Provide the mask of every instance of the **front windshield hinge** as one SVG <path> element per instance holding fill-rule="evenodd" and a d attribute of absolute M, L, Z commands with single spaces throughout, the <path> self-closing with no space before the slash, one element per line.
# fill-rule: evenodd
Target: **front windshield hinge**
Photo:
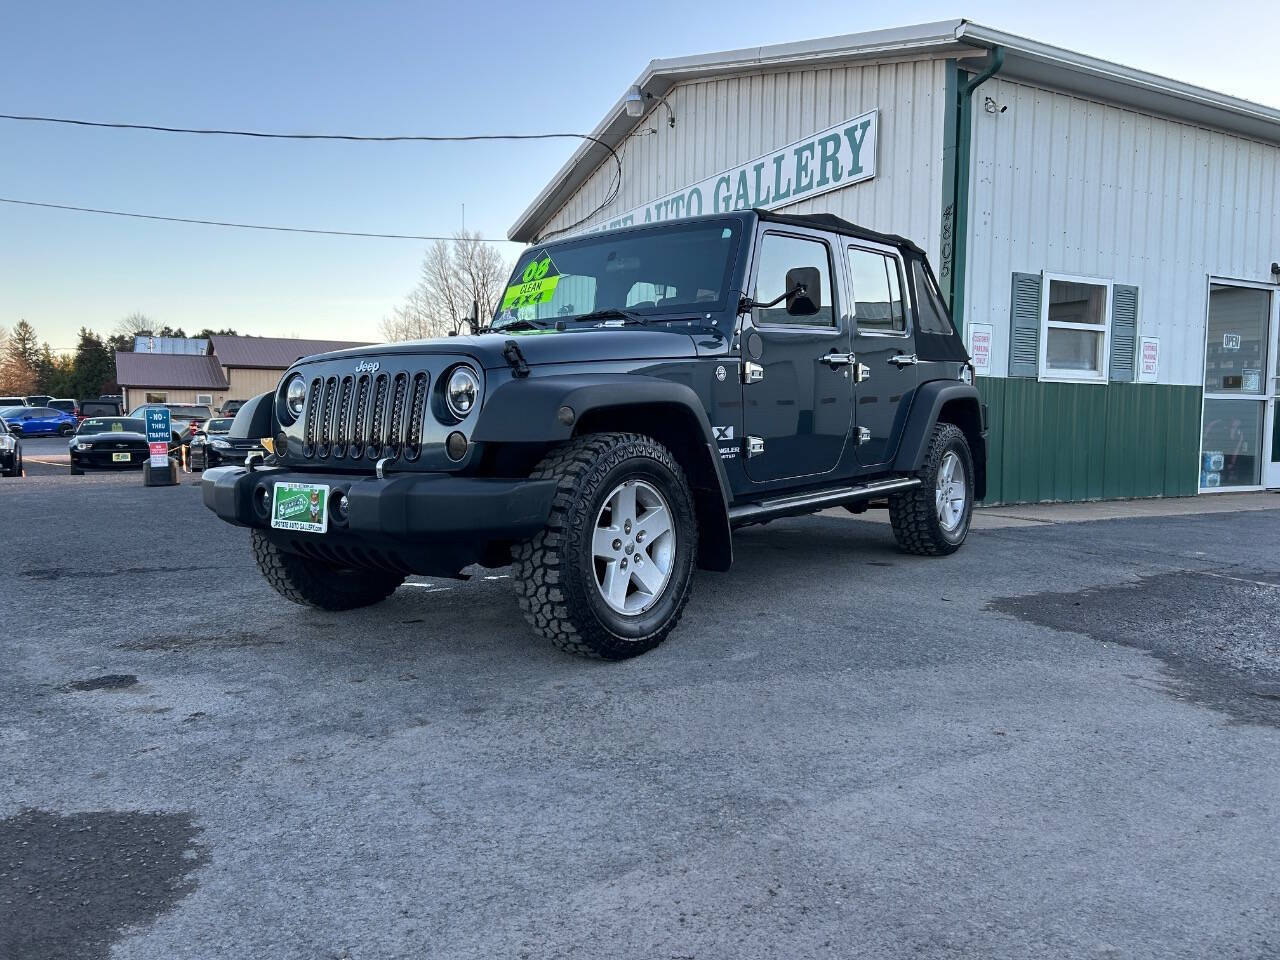
<path fill-rule="evenodd" d="M 529 376 L 530 368 L 516 340 L 509 339 L 504 343 L 503 357 L 511 368 L 515 378 L 525 378 Z"/>

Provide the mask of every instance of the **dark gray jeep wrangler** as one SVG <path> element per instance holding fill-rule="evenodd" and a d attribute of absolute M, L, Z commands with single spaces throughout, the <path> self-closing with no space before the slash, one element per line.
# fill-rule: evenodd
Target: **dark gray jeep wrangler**
<path fill-rule="evenodd" d="M 271 456 L 204 474 L 204 503 L 226 521 L 251 528 L 252 550 L 270 585 L 292 601 L 338 611 L 386 599 L 409 574 L 455 577 L 471 564 L 512 567 L 521 606 L 534 629 L 565 650 L 617 660 L 650 650 L 676 626 L 690 593 L 695 568 L 730 569 L 733 528 L 841 505 L 855 512 L 887 504 L 898 543 L 908 552 L 938 556 L 956 551 L 968 533 L 973 503 L 985 491 L 985 421 L 969 361 L 923 252 L 909 241 L 827 216 L 788 216 L 750 211 L 593 233 L 531 247 L 522 255 L 491 325 L 478 335 L 356 349 L 300 359 L 274 391 L 248 401 L 236 416 L 232 436 L 271 439 Z"/>

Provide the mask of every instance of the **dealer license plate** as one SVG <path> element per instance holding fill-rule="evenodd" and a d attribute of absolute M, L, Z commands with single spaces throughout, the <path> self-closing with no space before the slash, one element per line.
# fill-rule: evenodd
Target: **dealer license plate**
<path fill-rule="evenodd" d="M 330 488 L 326 485 L 289 482 L 278 482 L 274 487 L 271 528 L 324 534 L 327 530 L 327 501 Z"/>
<path fill-rule="evenodd" d="M 112 455 L 113 462 L 129 462 L 131 458 L 130 452 L 117 452 Z"/>

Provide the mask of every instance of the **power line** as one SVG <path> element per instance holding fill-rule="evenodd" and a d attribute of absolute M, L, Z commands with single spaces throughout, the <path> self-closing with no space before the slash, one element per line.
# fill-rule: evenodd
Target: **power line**
<path fill-rule="evenodd" d="M 483 238 L 396 234 L 333 230 L 241 223 L 193 218 L 174 217 L 32 201 L 0 197 L 1 203 L 149 220 L 282 232 L 354 237 L 433 241 L 438 240 L 461 240 L 465 242 L 497 242 Z"/>
<path fill-rule="evenodd" d="M 307 133 L 290 133 L 210 128 L 190 128 L 148 124 L 117 123 L 45 116 L 0 114 L 0 119 L 98 128 L 269 139 L 316 141 L 379 142 L 470 142 L 474 141 L 576 139 L 593 143 L 607 150 L 614 162 L 616 168 L 612 184 L 603 201 L 583 218 L 548 235 L 560 234 L 584 223 L 611 204 L 620 190 L 622 178 L 622 161 L 615 149 L 607 143 L 592 135 L 572 133 L 440 135 L 370 135 Z M 337 231 L 293 231 L 298 232 L 343 232 Z"/>

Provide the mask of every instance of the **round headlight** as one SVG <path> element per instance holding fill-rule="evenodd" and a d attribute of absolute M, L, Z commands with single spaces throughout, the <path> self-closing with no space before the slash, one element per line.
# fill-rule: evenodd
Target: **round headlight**
<path fill-rule="evenodd" d="M 479 380 L 475 372 L 468 366 L 458 366 L 451 374 L 446 385 L 446 400 L 450 412 L 460 420 L 465 418 L 474 407 L 479 393 Z"/>
<path fill-rule="evenodd" d="M 295 374 L 287 384 L 285 394 L 285 403 L 287 411 L 295 420 L 302 415 L 306 398 L 306 387 L 303 377 L 299 374 Z"/>

